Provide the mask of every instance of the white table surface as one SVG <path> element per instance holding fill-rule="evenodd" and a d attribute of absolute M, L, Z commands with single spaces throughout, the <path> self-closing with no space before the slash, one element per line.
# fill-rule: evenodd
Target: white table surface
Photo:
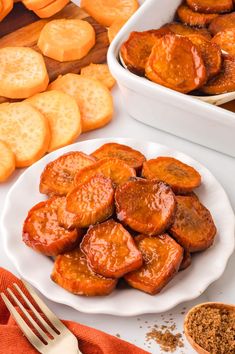
<path fill-rule="evenodd" d="M 180 305 L 163 315 L 158 314 L 146 315 L 126 318 L 104 315 L 90 315 L 81 313 L 66 306 L 54 303 L 44 298 L 45 301 L 58 316 L 64 319 L 74 320 L 86 325 L 99 329 L 114 335 L 119 334 L 121 338 L 133 343 L 154 354 L 160 352 L 159 346 L 154 342 L 146 342 L 145 337 L 146 334 L 154 324 L 166 324 L 162 321 L 173 318 L 177 326 L 177 332 L 182 332 L 183 316 L 182 312 L 198 303 L 206 301 L 221 301 L 229 303 L 235 303 L 235 283 L 234 279 L 235 259 L 235 252 L 229 261 L 225 272 L 221 278 L 209 287 L 205 293 L 195 300 Z M 112 137 L 129 137 L 161 143 L 190 155 L 203 164 L 211 171 L 224 187 L 229 197 L 235 211 L 235 159 L 228 156 L 189 142 L 150 127 L 143 124 L 131 118 L 125 112 L 121 98 L 117 86 L 113 91 L 115 106 L 115 115 L 113 121 L 105 127 L 99 130 L 84 134 L 79 137 L 78 141 L 97 138 Z M 22 171 L 17 172 L 7 183 L 1 184 L 0 189 L 0 217 L 4 204 L 4 200 L 9 189 Z M 0 266 L 5 268 L 17 274 L 15 267 L 10 261 L 5 253 L 1 241 L 0 243 Z M 179 349 L 176 353 L 182 354 L 194 352 L 184 339 L 185 347 Z M 208 132 L 208 140 L 213 131 Z M 127 354 L 120 352 L 116 354 Z"/>

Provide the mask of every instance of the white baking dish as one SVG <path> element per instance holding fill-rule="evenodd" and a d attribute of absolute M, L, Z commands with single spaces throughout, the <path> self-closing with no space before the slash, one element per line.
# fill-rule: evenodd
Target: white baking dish
<path fill-rule="evenodd" d="M 121 66 L 118 59 L 118 55 L 120 46 L 128 37 L 131 31 L 141 31 L 153 28 L 157 28 L 168 22 L 173 20 L 175 12 L 182 0 L 164 0 L 164 4 L 161 0 L 147 0 L 125 25 L 118 34 L 110 46 L 108 53 L 108 62 L 111 72 L 117 81 L 123 96 L 125 108 L 132 117 L 144 123 L 186 139 L 219 151 L 231 155 L 235 157 L 235 114 L 226 110 L 221 108 L 167 88 L 152 82 L 144 78 L 133 74 Z"/>

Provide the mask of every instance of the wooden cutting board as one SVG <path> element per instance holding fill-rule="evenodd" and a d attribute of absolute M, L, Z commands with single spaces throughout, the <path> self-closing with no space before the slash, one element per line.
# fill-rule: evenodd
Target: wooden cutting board
<path fill-rule="evenodd" d="M 96 43 L 87 56 L 79 60 L 61 63 L 48 57 L 44 57 L 50 80 L 51 82 L 61 74 L 72 73 L 79 73 L 81 68 L 91 63 L 102 63 L 106 61 L 106 56 L 109 43 L 106 28 L 97 23 L 97 22 L 81 9 L 72 3 L 68 4 L 63 10 L 54 16 L 48 19 L 39 19 L 33 12 L 28 10 L 20 3 L 16 3 L 12 11 L 0 24 L 0 47 L 13 46 L 25 46 L 30 47 L 38 51 L 40 51 L 36 44 L 41 30 L 46 23 L 55 18 L 75 18 L 82 19 L 89 22 L 94 28 L 96 32 Z M 0 96 L 0 103 L 10 100 Z"/>

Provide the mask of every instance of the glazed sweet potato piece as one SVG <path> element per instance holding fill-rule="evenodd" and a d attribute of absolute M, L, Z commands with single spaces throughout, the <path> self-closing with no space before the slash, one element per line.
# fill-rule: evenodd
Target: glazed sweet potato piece
<path fill-rule="evenodd" d="M 185 4 L 182 5 L 181 4 L 177 10 L 177 14 L 179 18 L 183 23 L 188 25 L 191 26 L 205 27 L 209 25 L 212 21 L 212 20 L 218 16 L 218 14 L 215 14 L 201 13 L 193 11 L 192 9 Z"/>
<path fill-rule="evenodd" d="M 125 162 L 115 158 L 105 158 L 98 161 L 93 164 L 93 165 L 86 167 L 77 173 L 74 180 L 75 185 L 81 183 L 82 183 L 92 176 L 99 174 L 101 174 L 111 179 L 114 185 L 118 185 L 126 181 L 130 178 L 136 176 L 136 173 L 134 169 L 128 166 Z"/>
<path fill-rule="evenodd" d="M 161 37 L 166 34 L 171 32 L 171 30 L 166 28 L 155 30 L 151 30 L 140 32 L 131 32 L 131 33 L 127 41 L 122 44 L 120 51 L 122 59 L 129 70 L 138 75 L 144 76 L 146 63 L 157 38 Z"/>
<path fill-rule="evenodd" d="M 137 171 L 141 170 L 143 163 L 146 159 L 144 155 L 140 152 L 126 145 L 124 145 L 116 143 L 106 143 L 99 148 L 91 154 L 93 156 L 99 160 L 105 158 L 117 158 L 124 161 L 126 164 L 132 168 L 136 169 Z"/>
<path fill-rule="evenodd" d="M 173 33 L 187 37 L 188 35 L 199 34 L 209 40 L 211 39 L 211 35 L 209 31 L 205 28 L 201 28 L 191 27 L 187 25 L 183 24 L 179 22 L 171 22 L 173 23 L 168 23 L 161 28 L 166 28 L 170 29 Z"/>
<path fill-rule="evenodd" d="M 67 208 L 67 200 L 65 196 L 63 197 L 61 197 L 60 203 L 58 207 L 57 214 L 59 225 L 63 227 L 68 230 L 79 228 L 80 223 L 80 219 L 79 215 L 76 214 L 68 211 Z"/>
<path fill-rule="evenodd" d="M 210 41 L 209 41 L 204 37 L 200 35 L 189 35 L 188 37 L 196 47 L 197 47 L 201 54 L 206 68 L 207 73 L 207 77 L 210 79 L 212 77 L 216 75 L 220 72 L 222 63 L 221 52 L 220 48 L 217 44 Z"/>
<path fill-rule="evenodd" d="M 228 55 L 235 56 L 235 28 L 229 28 L 231 29 L 226 29 L 220 32 L 219 32 L 213 37 L 212 42 L 213 43 L 217 44 L 220 47 L 224 54 Z"/>
<path fill-rule="evenodd" d="M 196 252 L 205 250 L 213 244 L 216 233 L 216 228 L 214 222 L 210 213 L 200 202 L 197 198 L 189 196 L 176 196 L 177 206 L 175 218 L 173 223 L 169 230 L 170 233 L 175 239 L 182 247 L 189 252 Z"/>
<path fill-rule="evenodd" d="M 104 175 L 95 175 L 86 180 L 85 182 L 81 183 L 76 187 L 67 195 L 66 200 L 66 210 L 72 213 L 76 214 L 76 225 L 82 228 L 88 227 L 93 224 L 103 221 L 110 217 L 113 213 L 114 207 L 114 190 L 111 179 L 103 176 Z"/>
<path fill-rule="evenodd" d="M 233 0 L 221 0 L 217 1 L 213 0 L 186 0 L 188 5 L 193 11 L 201 13 L 207 13 L 211 14 L 216 13 L 221 13 L 228 12 L 232 11 L 233 7 Z"/>
<path fill-rule="evenodd" d="M 66 251 L 70 250 L 74 248 L 78 242 L 82 234 L 79 229 L 69 231 L 59 225 L 57 214 L 58 207 L 61 201 L 61 197 L 53 197 L 53 198 L 43 202 L 41 202 L 36 205 L 29 211 L 26 219 L 23 226 L 23 241 L 30 247 L 39 252 L 49 256 L 55 256 Z"/>
<path fill-rule="evenodd" d="M 78 151 L 73 151 L 75 152 L 70 152 L 61 156 L 55 160 L 47 164 L 43 171 L 41 175 L 39 188 L 41 193 L 49 195 L 66 195 L 70 191 L 73 184 L 74 177 L 77 171 L 78 171 L 86 166 L 93 164 L 96 160 L 95 158 Z"/>
<path fill-rule="evenodd" d="M 135 238 L 136 243 L 143 256 L 143 264 L 141 268 L 126 275 L 124 277 L 128 284 L 133 287 L 152 295 L 159 293 L 175 275 L 178 271 L 183 258 L 183 248 L 178 244 L 167 234 L 163 234 L 163 235 L 152 237 L 144 235 L 140 235 Z"/>
<path fill-rule="evenodd" d="M 125 274 L 141 267 L 142 263 L 142 257 L 141 253 L 136 246 L 134 240 L 127 230 L 119 223 L 118 223 L 113 220 L 109 220 L 90 228 L 84 237 L 80 246 L 81 249 L 87 257 L 87 261 L 92 270 L 96 273 L 106 277 L 119 278 Z"/>
<path fill-rule="evenodd" d="M 209 27 L 209 31 L 214 35 L 226 29 L 228 29 L 235 28 L 235 12 L 231 12 L 233 13 L 222 15 L 217 17 L 211 22 Z"/>
<path fill-rule="evenodd" d="M 174 158 L 170 157 L 157 157 L 156 159 L 152 159 L 147 161 L 143 164 L 142 174 L 145 178 L 150 179 L 157 179 L 166 183 L 171 186 L 171 187 L 175 193 L 180 194 L 189 193 L 194 189 L 200 186 L 201 182 L 201 177 L 199 173 L 192 167 Z"/>
<path fill-rule="evenodd" d="M 188 251 L 184 250 L 184 252 L 183 259 L 180 265 L 179 271 L 181 271 L 186 269 L 191 265 L 192 259 L 191 255 Z"/>
<path fill-rule="evenodd" d="M 98 296 L 107 295 L 111 293 L 117 284 L 117 280 L 105 278 L 101 276 L 96 274 L 88 267 L 85 255 L 82 252 L 78 247 L 74 250 L 63 254 L 58 256 L 55 261 L 53 270 L 51 275 L 51 279 L 59 285 L 70 292 L 80 295 L 89 296 Z"/>
<path fill-rule="evenodd" d="M 150 235 L 160 234 L 166 230 L 168 226 L 172 223 L 175 211 L 175 199 L 174 194 L 169 186 L 160 181 L 154 180 L 148 180 L 137 178 L 120 185 L 116 190 L 115 197 L 115 201 L 118 219 L 130 227 L 135 231 Z"/>
<path fill-rule="evenodd" d="M 187 37 L 185 37 L 173 34 L 168 34 L 156 40 L 156 42 L 148 59 L 145 69 L 145 73 L 148 79 L 159 84 L 183 93 L 187 93 L 203 85 L 206 80 L 206 69 L 201 55 L 199 51 Z"/>
<path fill-rule="evenodd" d="M 223 94 L 221 93 L 231 92 L 235 90 L 235 58 L 233 57 L 226 57 L 223 61 L 222 68 L 221 72 L 206 83 L 200 90 L 204 93 L 210 95 Z"/>

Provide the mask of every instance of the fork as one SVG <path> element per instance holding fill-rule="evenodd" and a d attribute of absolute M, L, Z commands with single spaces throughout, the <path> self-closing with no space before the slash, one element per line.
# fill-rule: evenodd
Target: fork
<path fill-rule="evenodd" d="M 29 284 L 22 280 L 24 285 L 36 303 L 52 326 L 47 323 L 38 311 L 25 295 L 16 283 L 13 284 L 15 295 L 10 288 L 7 288 L 7 294 L 21 310 L 31 324 L 34 331 L 30 328 L 23 318 L 19 313 L 5 294 L 1 292 L 1 296 L 6 306 L 29 341 L 39 353 L 48 354 L 62 354 L 66 353 L 73 354 L 82 354 L 79 349 L 77 339 L 49 308 L 46 305 L 39 297 Z M 26 309 L 19 299 L 20 296 L 32 311 L 39 322 L 41 326 L 37 324 L 31 315 Z"/>

